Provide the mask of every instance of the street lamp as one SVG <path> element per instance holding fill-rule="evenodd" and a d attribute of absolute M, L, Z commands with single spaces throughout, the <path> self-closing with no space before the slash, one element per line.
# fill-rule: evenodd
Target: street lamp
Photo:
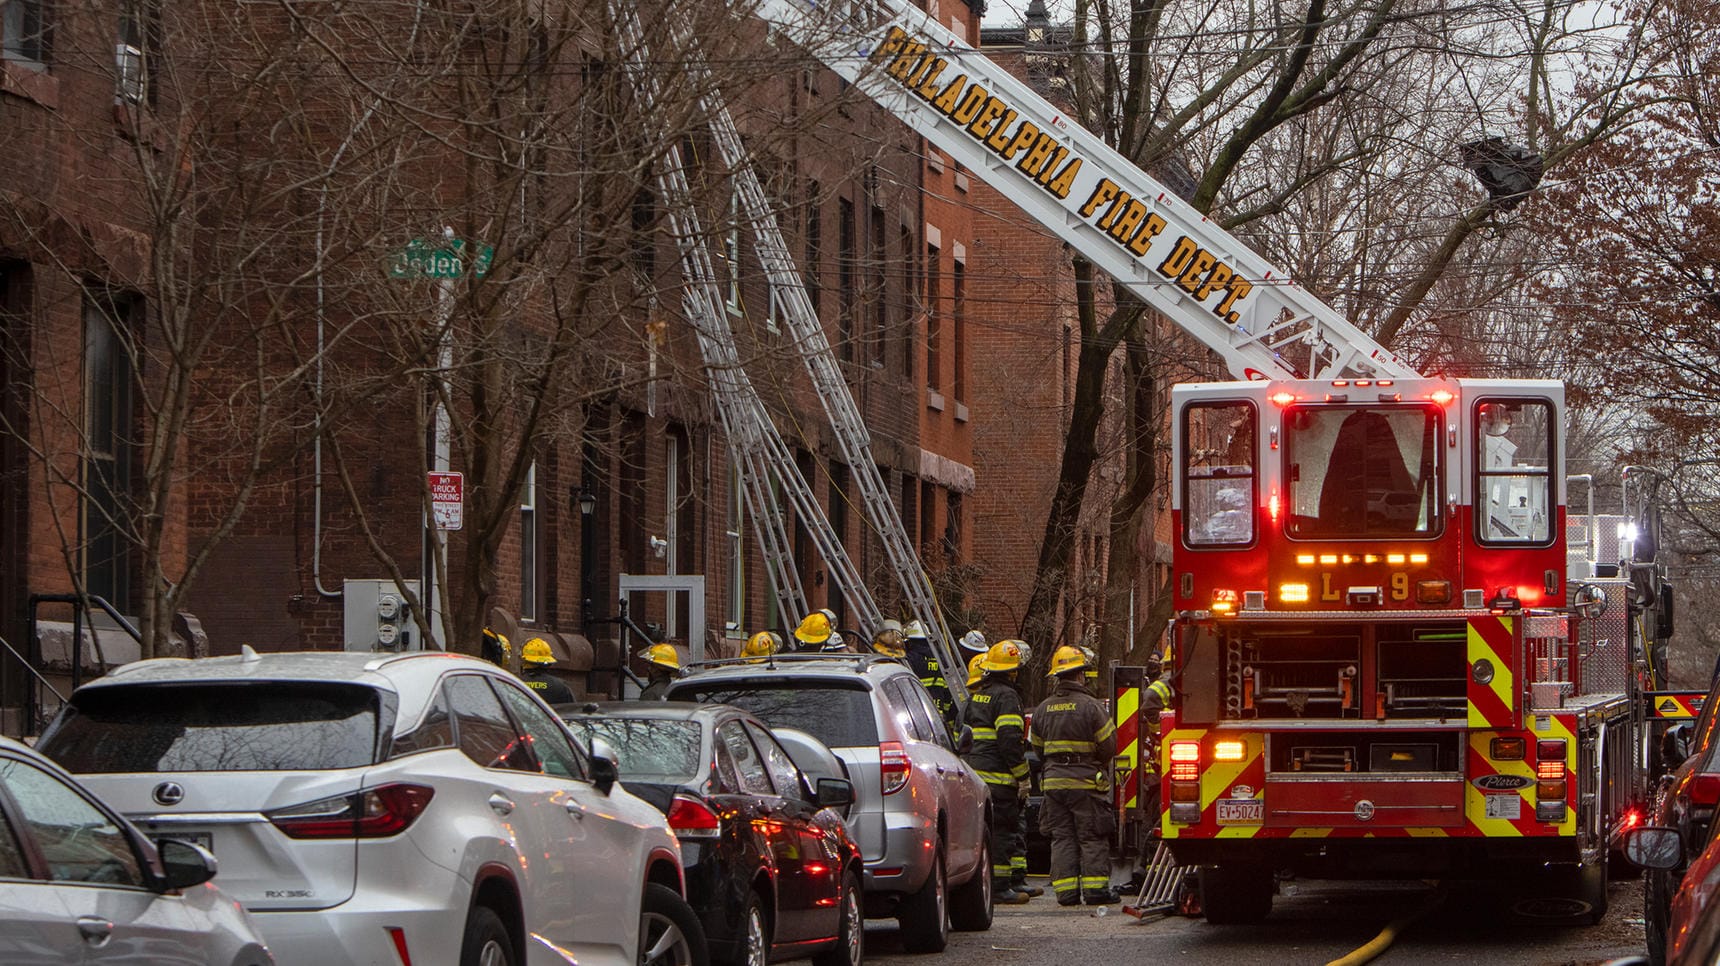
<path fill-rule="evenodd" d="M 583 482 L 572 494 L 581 518 L 581 622 L 588 632 L 592 614 L 594 567 L 594 533 L 593 518 L 597 500 L 588 483 Z"/>

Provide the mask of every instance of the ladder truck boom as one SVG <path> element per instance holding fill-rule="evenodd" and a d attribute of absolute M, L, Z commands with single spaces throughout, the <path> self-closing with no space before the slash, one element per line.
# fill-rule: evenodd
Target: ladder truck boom
<path fill-rule="evenodd" d="M 905 0 L 813 3 L 808 0 L 757 0 L 753 12 L 990 185 L 1142 300 L 1223 357 L 1231 372 L 1240 379 L 1414 376 L 1414 371 L 1333 310 L 1034 91 Z"/>

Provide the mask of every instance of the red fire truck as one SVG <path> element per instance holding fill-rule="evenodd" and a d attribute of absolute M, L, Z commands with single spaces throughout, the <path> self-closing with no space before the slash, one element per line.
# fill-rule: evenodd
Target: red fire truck
<path fill-rule="evenodd" d="M 1562 384 L 1550 381 L 1417 378 L 1241 381 L 1174 388 L 1174 585 L 1177 613 L 1171 636 L 1178 699 L 1162 720 L 1160 832 L 1180 865 L 1199 866 L 1205 914 L 1213 922 L 1247 922 L 1266 916 L 1281 874 L 1375 877 L 1524 876 L 1524 892 L 1564 901 L 1572 914 L 1597 919 L 1605 911 L 1608 839 L 1642 799 L 1641 744 L 1622 580 L 1567 576 Z"/>

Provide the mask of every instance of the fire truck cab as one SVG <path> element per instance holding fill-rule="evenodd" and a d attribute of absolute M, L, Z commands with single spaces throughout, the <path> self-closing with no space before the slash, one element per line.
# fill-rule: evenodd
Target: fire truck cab
<path fill-rule="evenodd" d="M 1164 719 L 1160 751 L 1160 833 L 1180 864 L 1200 866 L 1207 917 L 1216 922 L 1252 921 L 1268 914 L 1277 876 L 1438 877 L 1525 872 L 1525 882 L 1594 920 L 1604 911 L 1607 838 L 1635 795 L 1630 643 L 1602 619 L 1610 598 L 1621 615 L 1623 589 L 1582 574 L 1574 586 L 1566 570 L 1563 385 L 1555 381 L 1417 378 L 1269 380 L 1174 387 L 1174 659 L 1177 700 Z"/>

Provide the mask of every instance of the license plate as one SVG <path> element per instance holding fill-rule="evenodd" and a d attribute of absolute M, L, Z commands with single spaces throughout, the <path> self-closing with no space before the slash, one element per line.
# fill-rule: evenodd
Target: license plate
<path fill-rule="evenodd" d="M 188 831 L 184 832 L 175 831 L 169 834 L 156 834 L 155 839 L 158 849 L 165 840 L 176 840 L 196 845 L 213 854 L 212 839 L 212 833 Z"/>
<path fill-rule="evenodd" d="M 1216 820 L 1219 825 L 1256 825 L 1263 824 L 1264 814 L 1264 803 L 1262 799 L 1217 799 Z"/>

